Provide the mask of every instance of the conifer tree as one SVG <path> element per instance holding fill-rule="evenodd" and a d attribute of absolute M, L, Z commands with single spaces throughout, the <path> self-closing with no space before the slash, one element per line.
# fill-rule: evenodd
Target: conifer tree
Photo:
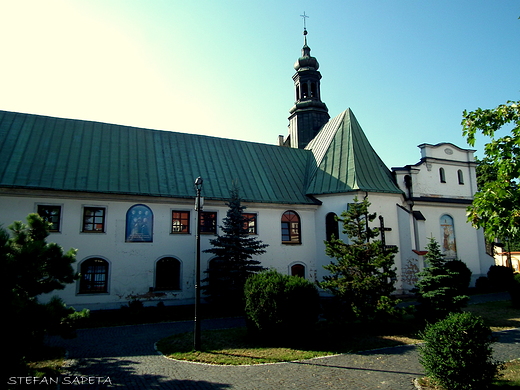
<path fill-rule="evenodd" d="M 55 243 L 47 243 L 48 225 L 38 214 L 28 214 L 27 225 L 18 220 L 9 226 L 10 234 L 4 229 L 0 227 L 0 260 L 3 265 L 5 290 L 7 294 L 4 304 L 6 321 L 5 334 L 15 342 L 5 344 L 9 376 L 26 373 L 26 358 L 37 352 L 43 344 L 43 337 L 46 332 L 58 333 L 67 336 L 72 336 L 75 319 L 88 316 L 88 311 L 77 312 L 72 308 L 65 305 L 61 299 L 55 297 L 45 304 L 40 303 L 38 296 L 62 289 L 68 284 L 72 283 L 78 276 L 71 265 L 75 262 L 76 249 L 71 249 L 64 253 L 63 248 Z"/>
<path fill-rule="evenodd" d="M 452 312 L 461 312 L 461 309 L 466 306 L 469 297 L 463 294 L 463 288 L 458 282 L 458 273 L 451 270 L 445 257 L 441 251 L 440 247 L 435 238 L 431 237 L 427 246 L 427 253 L 425 256 L 426 269 L 419 273 L 419 280 L 416 284 L 418 305 L 417 308 L 417 317 L 432 322 L 442 319 Z"/>
<path fill-rule="evenodd" d="M 349 204 L 348 210 L 344 211 L 338 221 L 343 224 L 343 232 L 349 236 L 350 244 L 335 237 L 325 242 L 327 255 L 337 260 L 323 267 L 331 273 L 320 283 L 320 287 L 333 293 L 341 302 L 347 319 L 354 319 L 369 320 L 385 314 L 392 314 L 396 312 L 394 302 L 390 295 L 395 289 L 394 284 L 396 276 L 396 270 L 394 266 L 394 258 L 397 248 L 383 248 L 381 241 L 375 239 L 379 233 L 379 229 L 369 227 L 369 223 L 377 217 L 375 213 L 369 215 L 368 211 L 370 204 L 366 198 L 360 203 L 356 197 L 353 203 Z"/>
<path fill-rule="evenodd" d="M 204 251 L 216 256 L 210 263 L 207 273 L 206 284 L 203 289 L 209 301 L 219 306 L 224 306 L 231 309 L 242 308 L 244 286 L 248 277 L 264 269 L 258 260 L 252 259 L 256 255 L 265 253 L 265 249 L 268 245 L 263 243 L 254 236 L 250 235 L 248 228 L 248 222 L 242 213 L 247 207 L 242 205 L 238 187 L 234 184 L 230 191 L 230 200 L 226 204 L 229 208 L 221 226 L 224 235 L 216 235 L 218 237 L 209 241 L 213 247 Z"/>

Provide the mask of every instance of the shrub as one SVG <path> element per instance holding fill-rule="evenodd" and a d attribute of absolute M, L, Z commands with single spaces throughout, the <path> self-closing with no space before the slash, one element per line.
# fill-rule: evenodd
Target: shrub
<path fill-rule="evenodd" d="M 490 328 L 484 325 L 483 319 L 470 313 L 452 313 L 445 319 L 433 324 L 428 325 L 421 335 L 426 344 L 419 346 L 419 361 L 423 366 L 426 373 L 434 383 L 450 390 L 461 390 L 484 389 L 489 388 L 493 380 L 497 375 L 501 364 L 492 360 L 492 350 L 490 346 L 494 341 Z"/>
<path fill-rule="evenodd" d="M 459 260 L 451 260 L 446 262 L 445 267 L 452 275 L 453 285 L 458 289 L 459 293 L 463 294 L 467 292 L 469 286 L 471 281 L 472 272 L 463 261 Z"/>
<path fill-rule="evenodd" d="M 496 265 L 492 265 L 487 274 L 489 280 L 491 285 L 491 288 L 496 291 L 507 291 L 513 282 L 513 278 L 514 272 L 510 267 Z"/>
<path fill-rule="evenodd" d="M 245 285 L 246 315 L 249 331 L 263 337 L 282 337 L 297 336 L 313 327 L 317 321 L 319 313 L 319 296 L 316 286 L 309 281 L 300 277 L 283 275 L 274 270 L 269 270 L 250 276 Z"/>
<path fill-rule="evenodd" d="M 483 276 L 481 276 L 476 280 L 475 285 L 477 292 L 482 293 L 486 293 L 490 291 L 490 283 L 488 278 Z"/>
<path fill-rule="evenodd" d="M 518 308 L 520 308 L 520 274 L 516 273 L 514 276 L 513 282 L 509 290 L 511 297 L 513 307 Z"/>

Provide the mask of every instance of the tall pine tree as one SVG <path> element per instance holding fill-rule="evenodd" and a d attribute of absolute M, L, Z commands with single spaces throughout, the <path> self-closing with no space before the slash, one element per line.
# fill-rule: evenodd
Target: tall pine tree
<path fill-rule="evenodd" d="M 236 310 L 243 309 L 243 294 L 245 282 L 249 276 L 264 269 L 258 260 L 252 258 L 265 252 L 265 248 L 269 245 L 264 244 L 249 232 L 248 226 L 250 222 L 245 218 L 243 213 L 246 207 L 242 205 L 238 187 L 234 184 L 230 192 L 230 200 L 226 204 L 229 208 L 221 226 L 222 234 L 209 241 L 213 247 L 204 251 L 215 255 L 207 271 L 207 276 L 203 290 L 210 302 L 218 306 Z"/>
<path fill-rule="evenodd" d="M 370 215 L 368 211 L 370 204 L 366 198 L 360 203 L 356 197 L 353 203 L 349 204 L 348 210 L 344 211 L 338 221 L 343 224 L 343 233 L 348 235 L 350 243 L 346 243 L 340 239 L 333 237 L 330 241 L 326 241 L 326 254 L 336 260 L 323 267 L 331 273 L 320 283 L 320 287 L 333 293 L 341 302 L 344 314 L 347 319 L 359 319 L 364 321 L 373 319 L 383 314 L 396 313 L 395 304 L 390 295 L 395 290 L 394 283 L 396 276 L 396 270 L 394 266 L 394 257 L 397 252 L 397 248 L 384 248 L 380 240 L 373 240 L 379 235 L 379 229 L 368 226 L 376 217 L 376 213 Z"/>

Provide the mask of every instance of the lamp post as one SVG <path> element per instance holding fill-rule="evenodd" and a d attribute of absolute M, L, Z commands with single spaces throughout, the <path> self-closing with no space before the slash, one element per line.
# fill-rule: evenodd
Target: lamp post
<path fill-rule="evenodd" d="M 200 215 L 202 207 L 201 200 L 201 192 L 203 180 L 200 176 L 195 180 L 196 198 L 195 208 L 196 212 L 196 253 L 195 276 L 195 302 L 194 325 L 194 350 L 200 350 L 201 338 L 201 334 L 199 318 L 198 314 L 200 301 Z"/>

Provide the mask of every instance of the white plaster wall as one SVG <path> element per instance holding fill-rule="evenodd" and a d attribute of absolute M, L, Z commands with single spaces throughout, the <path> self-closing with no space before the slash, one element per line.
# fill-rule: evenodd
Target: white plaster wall
<path fill-rule="evenodd" d="M 485 253 L 485 248 L 482 231 L 474 228 L 467 222 L 466 211 L 466 205 L 452 205 L 425 203 L 416 203 L 414 209 L 422 212 L 426 220 L 424 223 L 424 235 L 419 237 L 421 244 L 420 250 L 425 250 L 429 237 L 434 237 L 440 245 L 442 242 L 442 238 L 440 224 L 440 219 L 443 214 L 449 215 L 453 218 L 457 249 L 457 255 L 458 259 L 464 261 L 472 272 L 472 279 L 473 281 L 480 276 L 485 276 L 490 267 L 493 263 L 493 258 Z"/>
<path fill-rule="evenodd" d="M 454 165 L 449 162 L 427 162 L 413 168 L 418 168 L 419 172 L 413 176 L 413 195 L 417 197 L 422 196 L 434 196 L 461 198 L 471 198 L 475 190 L 473 183 L 473 176 L 471 168 L 468 166 Z M 444 168 L 446 182 L 442 183 L 440 180 L 439 168 Z M 464 184 L 459 184 L 457 170 L 462 170 L 464 180 Z"/>
<path fill-rule="evenodd" d="M 51 294 L 60 296 L 68 304 L 79 310 L 85 307 L 92 309 L 117 308 L 126 303 L 130 294 L 145 294 L 154 284 L 155 261 L 163 257 L 176 257 L 181 263 L 181 290 L 169 293 L 165 298 L 160 298 L 167 304 L 193 304 L 194 294 L 195 250 L 196 246 L 194 229 L 196 216 L 191 200 L 171 202 L 155 198 L 130 200 L 123 201 L 93 197 L 87 200 L 67 197 L 62 198 L 26 196 L 0 196 L 0 224 L 6 227 L 16 220 L 25 221 L 28 214 L 37 211 L 37 204 L 56 204 L 62 206 L 61 233 L 51 233 L 47 242 L 56 242 L 66 250 L 73 247 L 78 249 L 75 266 L 78 271 L 82 261 L 96 256 L 109 262 L 109 292 L 105 294 L 77 294 L 78 283 L 69 284 L 64 290 L 56 291 Z M 257 213 L 258 238 L 269 246 L 266 253 L 258 257 L 264 267 L 276 269 L 285 274 L 290 273 L 290 264 L 297 262 L 305 265 L 308 277 L 313 279 L 316 268 L 316 237 L 314 227 L 316 206 L 298 205 L 248 205 L 247 212 Z M 153 243 L 125 243 L 126 211 L 135 204 L 145 204 L 153 211 L 154 217 Z M 298 245 L 285 245 L 281 243 L 280 219 L 285 210 L 295 210 L 301 218 L 302 243 Z M 99 206 L 106 207 L 106 233 L 81 233 L 82 206 Z M 170 234 L 171 210 L 187 210 L 191 212 L 191 234 Z M 221 225 L 228 208 L 223 202 L 205 202 L 204 211 L 217 211 L 218 225 Z M 214 235 L 201 234 L 201 251 L 211 248 L 209 241 Z M 212 256 L 208 253 L 201 253 L 201 271 L 205 270 Z M 157 304 L 156 300 L 144 304 Z"/>
<path fill-rule="evenodd" d="M 328 264 L 333 260 L 325 254 L 325 247 L 324 240 L 326 239 L 325 224 L 326 215 L 330 212 L 334 212 L 340 217 L 342 212 L 346 210 L 348 203 L 353 203 L 353 199 L 357 194 L 358 200 L 362 200 L 366 194 L 363 192 L 355 193 L 327 195 L 322 195 L 318 197 L 323 203 L 316 212 L 316 239 L 317 243 L 316 247 L 317 271 L 317 280 L 320 282 L 327 273 L 323 266 Z M 380 223 L 378 217 L 382 214 L 385 226 L 393 230 L 385 232 L 386 245 L 395 245 L 400 248 L 399 233 L 399 225 L 397 208 L 396 204 L 401 204 L 403 200 L 401 195 L 397 194 L 368 193 L 368 199 L 371 204 L 368 212 L 377 214 L 376 219 L 371 223 L 370 227 L 379 227 Z M 398 275 L 401 273 L 401 251 L 395 255 L 395 263 Z M 348 243 L 348 237 L 342 233 L 342 227 L 340 222 L 339 230 L 341 239 Z M 399 280 L 395 287 L 400 289 Z"/>

